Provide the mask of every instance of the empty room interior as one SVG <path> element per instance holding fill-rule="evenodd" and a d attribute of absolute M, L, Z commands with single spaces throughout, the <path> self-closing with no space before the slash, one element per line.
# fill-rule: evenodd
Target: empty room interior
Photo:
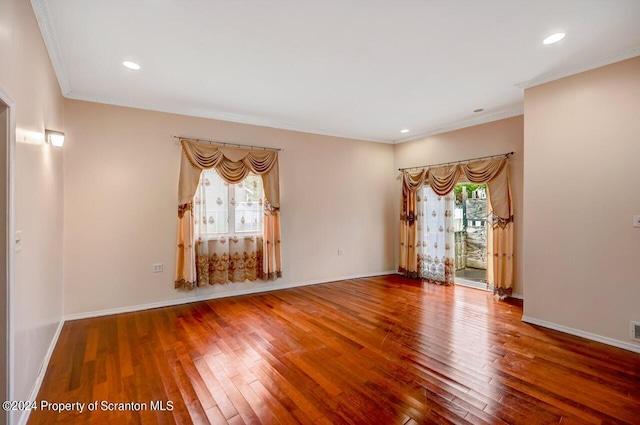
<path fill-rule="evenodd" d="M 209 424 L 640 424 L 640 172 L 640 0 L 324 1 L 222 1 L 0 0 L 0 140 L 2 144 L 3 278 L 3 424 Z"/>

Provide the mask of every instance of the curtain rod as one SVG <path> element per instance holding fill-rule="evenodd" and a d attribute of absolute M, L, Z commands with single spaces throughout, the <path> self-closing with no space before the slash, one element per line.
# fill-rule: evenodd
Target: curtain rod
<path fill-rule="evenodd" d="M 433 164 L 422 166 L 411 167 L 401 168 L 397 169 L 400 171 L 416 169 L 421 169 L 437 166 L 441 166 L 459 164 L 475 161 L 486 159 L 491 159 L 503 157 L 508 157 L 516 152 L 511 151 L 511 152 L 475 158 L 464 160 L 448 162 L 443 163 Z"/>
<path fill-rule="evenodd" d="M 233 143 L 221 142 L 209 140 L 194 138 L 179 136 L 171 136 L 174 138 L 179 139 L 183 139 L 198 142 L 207 142 L 205 143 L 220 145 L 224 146 L 239 147 L 237 148 L 246 147 L 256 149 L 268 150 L 273 151 L 283 151 L 285 150 L 280 148 L 264 147 L 256 146 L 243 144 Z"/>

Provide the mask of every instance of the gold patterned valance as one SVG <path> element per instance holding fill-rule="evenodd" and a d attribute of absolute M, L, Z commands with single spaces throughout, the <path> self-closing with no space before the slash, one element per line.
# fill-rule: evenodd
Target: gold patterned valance
<path fill-rule="evenodd" d="M 180 175 L 179 190 L 179 205 L 183 205 L 191 201 L 196 191 L 201 171 L 205 169 L 215 168 L 218 174 L 229 184 L 235 184 L 240 182 L 251 172 L 262 176 L 265 195 L 270 205 L 277 209 L 280 205 L 279 187 L 278 152 L 274 151 L 260 151 L 226 147 L 197 142 L 186 139 L 180 139 L 183 151 Z"/>
<path fill-rule="evenodd" d="M 403 184 L 405 189 L 412 192 L 419 190 L 424 184 L 428 184 L 438 195 L 443 196 L 451 192 L 463 175 L 471 183 L 486 183 L 491 194 L 493 213 L 503 219 L 509 219 L 512 215 L 510 189 L 506 190 L 509 177 L 508 168 L 508 158 L 478 161 L 462 164 L 426 168 L 414 171 L 403 170 Z"/>

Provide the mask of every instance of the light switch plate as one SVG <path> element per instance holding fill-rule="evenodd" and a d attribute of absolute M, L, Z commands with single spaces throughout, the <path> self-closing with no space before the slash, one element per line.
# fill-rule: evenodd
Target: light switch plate
<path fill-rule="evenodd" d="M 640 215 L 634 215 L 633 218 L 633 227 L 640 227 Z"/>

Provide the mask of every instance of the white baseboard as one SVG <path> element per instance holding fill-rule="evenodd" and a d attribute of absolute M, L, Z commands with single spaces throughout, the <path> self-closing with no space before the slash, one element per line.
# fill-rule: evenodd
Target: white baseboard
<path fill-rule="evenodd" d="M 36 380 L 28 399 L 31 402 L 36 402 L 39 391 L 44 379 L 49 363 L 65 322 L 65 320 L 61 319 L 44 358 Z M 29 418 L 31 410 L 25 410 L 17 423 L 20 425 L 25 425 Z"/>
<path fill-rule="evenodd" d="M 517 299 L 524 300 L 524 298 L 523 294 L 512 293 L 511 298 L 515 298 Z"/>
<path fill-rule="evenodd" d="M 540 326 L 587 339 L 602 343 L 608 345 L 627 350 L 638 353 L 640 353 L 640 345 L 630 343 L 610 338 L 587 332 L 546 321 L 526 316 L 522 316 L 522 321 L 531 324 Z"/>
<path fill-rule="evenodd" d="M 64 320 L 69 321 L 132 312 L 191 303 L 215 299 L 274 291 L 337 281 L 386 275 L 395 274 L 397 271 L 384 271 L 374 273 L 328 278 L 292 283 L 281 285 L 267 285 L 259 287 L 247 289 L 243 289 L 221 293 L 210 294 L 188 298 L 177 299 L 152 303 L 137 305 L 80 313 L 65 315 Z"/>

